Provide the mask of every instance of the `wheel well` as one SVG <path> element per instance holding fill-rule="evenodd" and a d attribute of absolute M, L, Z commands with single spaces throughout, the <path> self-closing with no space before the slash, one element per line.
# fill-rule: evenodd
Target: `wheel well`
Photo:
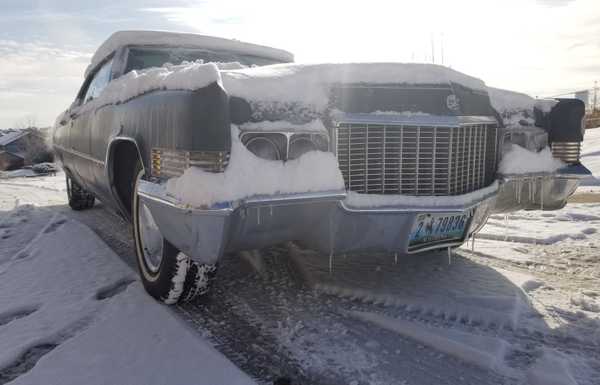
<path fill-rule="evenodd" d="M 131 209 L 132 197 L 136 175 L 134 175 L 136 162 L 141 162 L 137 146 L 134 142 L 127 140 L 120 140 L 112 145 L 111 150 L 111 159 L 110 163 L 112 179 L 111 177 L 111 183 L 121 206 L 127 216 L 131 219 Z"/>

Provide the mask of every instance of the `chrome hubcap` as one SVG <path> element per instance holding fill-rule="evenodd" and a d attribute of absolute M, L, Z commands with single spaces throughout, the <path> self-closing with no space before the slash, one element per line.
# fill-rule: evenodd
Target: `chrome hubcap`
<path fill-rule="evenodd" d="M 143 255 L 146 265 L 150 271 L 154 273 L 158 272 L 163 256 L 163 247 L 164 245 L 163 238 L 149 208 L 144 203 L 140 202 L 139 205 L 139 229 L 141 241 L 143 249 Z"/>

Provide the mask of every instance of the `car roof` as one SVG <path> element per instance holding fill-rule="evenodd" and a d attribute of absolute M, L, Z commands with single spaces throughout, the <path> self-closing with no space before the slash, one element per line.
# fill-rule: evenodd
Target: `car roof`
<path fill-rule="evenodd" d="M 294 58 L 293 54 L 287 51 L 260 45 L 243 42 L 236 40 L 190 33 L 185 33 L 161 31 L 119 31 L 112 34 L 97 50 L 93 56 L 90 64 L 85 71 L 85 77 L 115 51 L 122 46 L 141 45 L 176 46 L 195 47 L 216 50 L 221 50 L 243 54 L 252 55 L 283 62 L 293 62 Z"/>

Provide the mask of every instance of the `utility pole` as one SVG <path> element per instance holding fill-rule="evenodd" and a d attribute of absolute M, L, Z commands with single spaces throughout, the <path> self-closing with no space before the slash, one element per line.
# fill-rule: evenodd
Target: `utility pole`
<path fill-rule="evenodd" d="M 431 38 L 431 45 L 432 59 L 432 63 L 435 64 L 435 49 L 434 40 L 434 36 L 432 33 Z"/>
<path fill-rule="evenodd" d="M 592 113 L 594 114 L 596 113 L 597 97 L 597 93 L 598 89 L 597 85 L 597 81 L 595 81 L 594 84 L 594 95 L 593 102 Z"/>
<path fill-rule="evenodd" d="M 441 64 L 444 65 L 444 35 L 442 32 L 441 37 Z"/>

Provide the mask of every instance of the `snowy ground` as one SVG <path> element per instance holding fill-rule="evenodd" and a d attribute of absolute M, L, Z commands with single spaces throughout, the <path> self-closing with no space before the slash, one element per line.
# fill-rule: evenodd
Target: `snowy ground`
<path fill-rule="evenodd" d="M 55 204 L 65 204 L 56 193 L 64 176 L 0 183 L 2 197 L 0 207 L 0 314 L 0 383 L 29 384 L 187 384 L 200 382 L 210 384 L 251 384 L 255 383 L 181 321 L 169 308 L 159 305 L 146 295 L 134 272 L 88 227 L 62 214 Z M 26 194 L 20 193 L 26 185 L 33 185 Z"/>
<path fill-rule="evenodd" d="M 396 260 L 392 254 L 335 255 L 332 275 L 325 257 L 292 244 L 225 257 L 212 294 L 195 303 L 169 308 L 156 304 L 145 295 L 135 275 L 128 225 L 98 206 L 89 211 L 73 212 L 66 207 L 63 174 L 52 177 L 0 180 L 0 310 L 0 384 L 13 380 L 17 383 L 194 383 L 205 384 L 268 383 L 289 378 L 292 384 L 362 385 L 405 384 L 600 384 L 600 197 L 592 181 L 579 192 L 587 192 L 585 203 L 572 203 L 563 210 L 546 212 L 517 212 L 507 216 L 493 216 L 475 241 L 455 251 L 449 260 L 447 253 L 422 254 Z M 584 162 L 600 176 L 600 154 L 586 143 Z M 600 131 L 586 132 L 586 142 L 600 141 Z"/>

